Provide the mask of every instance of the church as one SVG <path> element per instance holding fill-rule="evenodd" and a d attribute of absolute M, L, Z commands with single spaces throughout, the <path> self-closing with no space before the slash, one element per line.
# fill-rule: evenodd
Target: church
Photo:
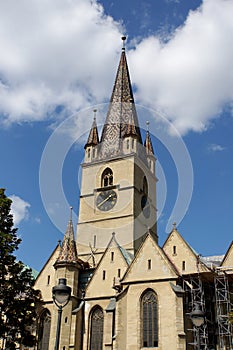
<path fill-rule="evenodd" d="M 175 223 L 162 248 L 158 244 L 156 192 L 157 183 L 156 172 L 156 161 L 149 129 L 143 141 L 139 123 L 128 68 L 125 48 L 123 47 L 105 122 L 100 137 L 95 116 L 84 148 L 85 157 L 82 166 L 82 179 L 80 192 L 77 230 L 75 236 L 71 215 L 63 241 L 57 245 L 36 279 L 35 288 L 40 290 L 42 301 L 38 308 L 37 337 L 39 350 L 127 350 L 152 349 L 163 350 L 208 349 L 229 350 L 233 348 L 233 241 L 224 256 L 204 258 L 197 254 L 178 232 Z M 52 295 L 52 287 L 68 286 L 71 294 L 66 303 L 60 307 L 55 304 Z"/>

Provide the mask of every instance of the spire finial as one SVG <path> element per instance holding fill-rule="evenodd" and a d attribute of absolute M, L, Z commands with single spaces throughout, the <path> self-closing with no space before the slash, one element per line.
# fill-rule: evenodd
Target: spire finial
<path fill-rule="evenodd" d="M 148 121 L 146 121 L 147 128 L 147 132 L 149 132 L 149 128 L 150 122 Z"/>
<path fill-rule="evenodd" d="M 122 36 L 121 38 L 123 43 L 122 50 L 123 52 L 125 50 L 125 46 L 126 36 Z"/>
<path fill-rule="evenodd" d="M 176 230 L 176 222 L 174 222 L 173 225 L 173 230 Z"/>
<path fill-rule="evenodd" d="M 74 207 L 70 206 L 70 221 L 72 221 L 72 214 L 73 208 Z"/>
<path fill-rule="evenodd" d="M 94 117 L 94 121 L 96 121 L 96 117 L 97 109 L 95 108 L 93 109 Z"/>

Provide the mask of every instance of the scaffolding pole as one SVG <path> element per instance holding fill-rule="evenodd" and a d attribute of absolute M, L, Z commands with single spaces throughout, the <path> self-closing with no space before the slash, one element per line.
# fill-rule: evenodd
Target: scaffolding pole
<path fill-rule="evenodd" d="M 190 282 L 191 301 L 191 305 L 192 311 L 193 311 L 197 305 L 201 311 L 205 312 L 205 305 L 204 290 L 202 284 L 202 282 L 199 275 L 197 278 L 196 278 L 192 276 L 191 275 L 189 283 Z M 193 325 L 192 331 L 193 333 L 193 343 L 190 343 L 190 345 L 193 345 L 194 349 L 199 349 L 199 344 L 202 350 L 208 350 L 208 331 L 206 321 L 202 326 L 198 327 L 198 328 Z"/>
<path fill-rule="evenodd" d="M 219 350 L 233 350 L 233 328 L 230 322 L 230 317 L 233 307 L 231 303 L 230 296 L 228 278 L 227 274 L 223 271 L 220 270 L 216 272 L 215 279 L 215 288 L 216 310 L 216 315 L 218 327 L 219 345 Z"/>

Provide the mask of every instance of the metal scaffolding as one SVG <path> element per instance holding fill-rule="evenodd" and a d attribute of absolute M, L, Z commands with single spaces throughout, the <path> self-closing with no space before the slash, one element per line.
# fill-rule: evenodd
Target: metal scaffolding
<path fill-rule="evenodd" d="M 201 276 L 195 277 L 191 276 L 189 281 L 191 285 L 190 287 L 191 297 L 191 303 L 192 311 L 194 310 L 197 305 L 201 311 L 205 312 L 205 302 L 204 291 L 200 277 Z M 208 334 L 207 323 L 205 322 L 202 326 L 198 327 L 198 328 L 193 325 L 192 332 L 193 330 L 193 343 L 190 343 L 190 345 L 193 345 L 194 349 L 198 349 L 199 339 L 200 341 L 200 345 L 202 350 L 208 350 Z"/>
<path fill-rule="evenodd" d="M 230 321 L 230 316 L 233 310 L 233 306 L 231 303 L 229 288 L 228 277 L 226 272 L 220 268 L 216 269 L 215 280 L 214 278 L 215 288 L 216 310 L 216 317 L 218 326 L 219 346 L 219 350 L 233 350 L 233 329 L 232 325 Z"/>

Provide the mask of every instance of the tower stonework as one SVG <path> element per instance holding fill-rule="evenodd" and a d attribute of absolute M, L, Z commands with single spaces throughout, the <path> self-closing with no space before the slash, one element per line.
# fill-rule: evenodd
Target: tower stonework
<path fill-rule="evenodd" d="M 79 255 L 82 259 L 90 261 L 90 255 L 95 254 L 96 261 L 100 259 L 110 239 L 112 232 L 114 232 L 120 244 L 134 255 L 149 229 L 156 242 L 157 241 L 156 214 L 156 189 L 155 158 L 150 138 L 147 131 L 145 143 L 143 146 L 130 79 L 125 52 L 123 47 L 110 102 L 100 141 L 95 118 L 91 128 L 85 148 L 85 157 L 82 166 L 82 179 L 80 195 L 79 215 L 77 229 L 77 242 Z"/>

